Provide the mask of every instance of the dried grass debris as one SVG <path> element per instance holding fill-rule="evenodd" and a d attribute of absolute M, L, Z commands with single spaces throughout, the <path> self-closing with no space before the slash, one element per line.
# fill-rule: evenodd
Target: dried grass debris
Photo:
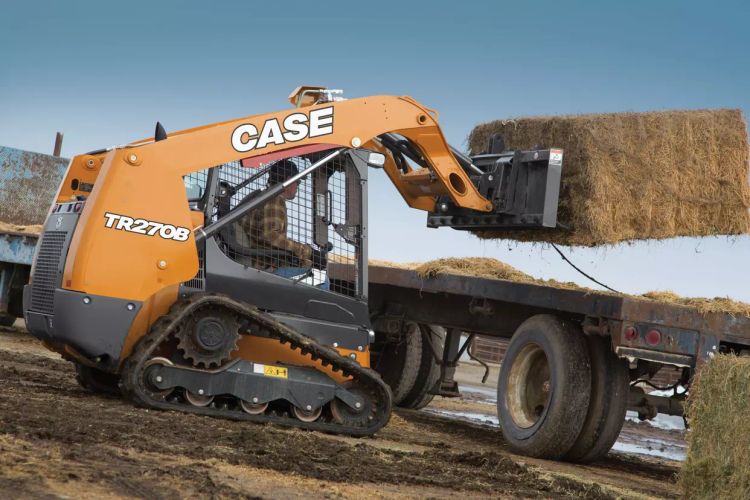
<path fill-rule="evenodd" d="M 10 233 L 33 234 L 37 235 L 42 233 L 42 225 L 19 225 L 0 221 L 0 233 Z"/>

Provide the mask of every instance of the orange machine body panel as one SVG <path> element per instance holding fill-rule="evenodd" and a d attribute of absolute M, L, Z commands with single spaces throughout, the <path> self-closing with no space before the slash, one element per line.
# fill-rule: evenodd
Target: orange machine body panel
<path fill-rule="evenodd" d="M 255 362 L 266 364 L 273 364 L 305 366 L 313 367 L 325 373 L 341 384 L 348 379 L 339 372 L 333 371 L 330 366 L 323 366 L 320 360 L 314 361 L 308 356 L 302 355 L 299 350 L 294 351 L 290 350 L 288 344 L 281 344 L 278 340 L 251 336 L 243 336 L 238 342 L 238 350 L 232 354 L 233 358 L 251 359 Z M 361 366 L 370 367 L 369 349 L 362 352 L 339 348 L 336 350 L 343 356 L 349 356 L 354 355 Z"/>
<path fill-rule="evenodd" d="M 384 168 L 409 206 L 432 211 L 437 195 L 449 195 L 458 206 L 489 212 L 492 205 L 479 194 L 451 153 L 437 122 L 436 113 L 407 97 L 375 96 L 321 104 L 234 120 L 171 133 L 166 140 L 155 142 L 151 139 L 97 153 L 77 156 L 72 160 L 58 194 L 57 202 L 66 202 L 83 195 L 86 201 L 70 245 L 62 282 L 65 289 L 104 296 L 145 302 L 123 348 L 123 360 L 135 343 L 177 297 L 177 285 L 194 277 L 199 266 L 193 229 L 200 224 L 200 216 L 189 209 L 183 176 L 228 162 L 277 152 L 306 145 L 323 144 L 344 147 L 361 147 L 383 151 L 376 138 L 383 133 L 397 133 L 412 140 L 421 150 L 430 167 L 432 183 L 423 175 L 403 175 L 388 154 Z M 164 233 L 171 236 L 139 234 L 109 223 L 115 215 L 167 225 L 175 230 Z M 82 190 L 85 185 L 94 185 L 90 192 Z"/>

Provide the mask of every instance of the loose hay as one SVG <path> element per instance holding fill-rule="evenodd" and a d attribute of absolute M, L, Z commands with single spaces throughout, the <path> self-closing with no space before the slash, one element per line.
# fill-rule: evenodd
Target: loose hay
<path fill-rule="evenodd" d="M 734 315 L 750 316 L 750 304 L 745 303 L 726 298 L 719 297 L 713 298 L 694 298 L 682 297 L 671 291 L 650 291 L 641 296 L 656 301 L 681 305 L 694 308 L 703 313 L 710 313 L 714 312 L 727 313 Z"/>
<path fill-rule="evenodd" d="M 36 234 L 40 234 L 42 231 L 42 225 L 18 225 L 4 222 L 0 221 L 0 233 L 13 233 Z"/>
<path fill-rule="evenodd" d="M 671 291 L 653 291 L 640 295 L 621 294 L 584 287 L 572 282 L 562 282 L 555 280 L 545 280 L 536 278 L 520 271 L 505 263 L 493 258 L 476 257 L 466 258 L 444 258 L 421 263 L 396 263 L 378 260 L 370 260 L 369 265 L 412 270 L 425 279 L 430 279 L 442 275 L 453 275 L 505 280 L 516 282 L 608 295 L 620 295 L 642 300 L 646 300 L 693 308 L 702 314 L 715 313 L 722 313 L 750 317 L 750 304 L 719 297 L 715 298 L 700 298 L 682 297 Z"/>
<path fill-rule="evenodd" d="M 441 274 L 448 274 L 490 278 L 510 280 L 520 282 L 533 282 L 536 280 L 529 275 L 518 270 L 507 264 L 492 258 L 471 257 L 469 258 L 447 258 L 430 261 L 418 265 L 415 269 L 418 274 L 425 278 L 430 278 L 435 277 Z"/>
<path fill-rule="evenodd" d="M 686 498 L 750 498 L 750 400 L 750 358 L 720 355 L 712 359 L 699 371 L 690 391 L 686 410 L 691 429 L 688 435 L 688 451 L 687 460 L 680 474 L 680 483 Z"/>
<path fill-rule="evenodd" d="M 532 231 L 476 231 L 481 238 L 553 242 L 568 245 L 592 246 L 641 239 L 661 239 L 682 236 L 733 235 L 750 231 L 747 128 L 740 110 L 709 110 L 595 114 L 574 116 L 524 118 L 486 123 L 475 127 L 468 138 L 472 154 L 484 152 L 490 135 L 501 132 L 509 149 L 528 149 L 537 145 L 564 148 L 564 158 L 558 220 L 573 231 L 546 230 Z"/>

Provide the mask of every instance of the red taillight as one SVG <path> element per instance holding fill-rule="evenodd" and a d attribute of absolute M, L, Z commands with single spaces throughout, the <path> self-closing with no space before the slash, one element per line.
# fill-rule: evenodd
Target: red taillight
<path fill-rule="evenodd" d="M 652 329 L 647 332 L 645 336 L 645 340 L 648 345 L 654 346 L 658 345 L 661 341 L 661 332 L 656 329 Z"/>
<path fill-rule="evenodd" d="M 631 341 L 635 340 L 638 336 L 638 331 L 635 327 L 631 326 L 628 327 L 624 329 L 624 336 L 625 340 L 630 341 Z"/>

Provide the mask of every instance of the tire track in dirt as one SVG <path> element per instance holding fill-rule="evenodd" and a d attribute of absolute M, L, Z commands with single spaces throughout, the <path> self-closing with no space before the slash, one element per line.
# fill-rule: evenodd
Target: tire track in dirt
<path fill-rule="evenodd" d="M 410 496 L 449 496 L 462 492 L 471 496 L 610 498 L 613 492 L 591 482 L 546 472 L 491 449 L 502 449 L 500 434 L 414 412 L 395 415 L 392 423 L 374 438 L 355 439 L 319 433 L 137 408 L 123 400 L 91 394 L 76 386 L 72 364 L 35 353 L 24 344 L 23 349 L 5 350 L 0 338 L 0 378 L 5 386 L 0 395 L 0 494 L 55 495 L 88 490 L 92 496 L 180 497 L 184 496 L 233 497 L 250 498 L 257 494 L 251 486 L 263 481 L 262 474 L 279 478 L 279 489 L 290 479 L 313 482 L 327 494 L 346 497 L 382 491 Z M 262 497 L 280 492 L 272 484 Z M 403 445 L 399 450 L 387 445 L 389 441 Z M 230 480 L 224 470 L 233 470 Z M 409 443 L 419 446 L 409 451 Z"/>

